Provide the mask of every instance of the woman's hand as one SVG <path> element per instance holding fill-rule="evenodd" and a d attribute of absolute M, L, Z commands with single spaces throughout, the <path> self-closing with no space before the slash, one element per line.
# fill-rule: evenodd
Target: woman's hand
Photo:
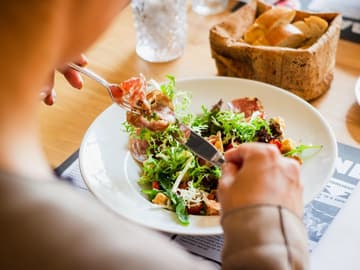
<path fill-rule="evenodd" d="M 53 105 L 55 102 L 56 96 L 56 92 L 54 89 L 54 79 L 55 71 L 53 71 L 50 75 L 47 83 L 44 87 L 40 92 L 40 96 L 41 100 L 43 100 L 46 105 Z M 83 85 L 83 80 L 79 73 L 76 71 L 67 66 L 65 66 L 58 69 L 58 71 L 62 73 L 66 79 L 70 84 L 72 86 L 77 89 L 81 89 Z M 81 66 L 85 66 L 88 62 L 85 56 L 84 55 L 80 55 L 74 62 L 77 64 Z"/>
<path fill-rule="evenodd" d="M 245 143 L 225 153 L 225 162 L 222 169 L 222 176 L 219 183 L 218 194 L 222 207 L 223 214 L 238 208 L 261 204 L 265 204 L 280 205 L 287 208 L 300 217 L 303 211 L 302 196 L 303 188 L 300 179 L 300 165 L 296 160 L 282 156 L 276 146 L 262 143 Z"/>

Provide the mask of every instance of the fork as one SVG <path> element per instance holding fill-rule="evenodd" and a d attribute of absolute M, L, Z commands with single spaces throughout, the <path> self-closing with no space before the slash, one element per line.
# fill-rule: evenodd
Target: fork
<path fill-rule="evenodd" d="M 184 139 L 176 136 L 174 137 L 182 144 L 188 148 L 198 156 L 204 159 L 209 162 L 213 165 L 219 167 L 225 162 L 223 154 L 218 151 L 213 145 L 204 138 L 195 132 L 190 128 L 182 124 L 183 135 L 184 133 Z M 93 79 L 100 84 L 106 88 L 113 101 L 117 104 L 122 108 L 127 111 L 141 115 L 142 109 L 130 105 L 126 99 L 115 99 L 111 87 L 120 87 L 116 84 L 110 83 L 100 76 L 91 70 L 87 68 L 81 67 L 73 63 L 69 63 L 68 66 L 81 73 Z"/>
<path fill-rule="evenodd" d="M 118 99 L 115 98 L 113 92 L 112 88 L 119 88 L 119 84 L 111 83 L 104 79 L 104 78 L 97 74 L 93 71 L 87 68 L 85 68 L 73 63 L 69 63 L 68 66 L 77 71 L 91 78 L 103 86 L 107 91 L 114 103 L 118 104 L 121 107 L 126 110 L 136 114 L 141 114 L 141 108 L 136 109 L 138 108 L 130 105 L 124 98 Z"/>

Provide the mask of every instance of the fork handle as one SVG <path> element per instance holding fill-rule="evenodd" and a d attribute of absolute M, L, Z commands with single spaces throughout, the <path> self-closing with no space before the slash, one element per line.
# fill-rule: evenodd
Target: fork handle
<path fill-rule="evenodd" d="M 130 104 L 127 104 L 123 101 L 125 100 L 115 99 L 112 87 L 119 87 L 115 84 L 110 83 L 97 74 L 91 70 L 83 67 L 81 67 L 73 63 L 68 63 L 68 66 L 77 71 L 91 78 L 100 84 L 106 89 L 112 100 L 114 102 L 122 108 L 135 114 L 140 114 L 142 113 L 138 111 L 130 106 Z"/>
<path fill-rule="evenodd" d="M 108 82 L 100 76 L 94 72 L 86 68 L 82 67 L 79 66 L 73 63 L 69 63 L 68 66 L 77 71 L 84 74 L 85 75 L 91 78 L 96 81 L 102 85 L 106 88 L 109 89 L 110 85 L 110 83 Z"/>

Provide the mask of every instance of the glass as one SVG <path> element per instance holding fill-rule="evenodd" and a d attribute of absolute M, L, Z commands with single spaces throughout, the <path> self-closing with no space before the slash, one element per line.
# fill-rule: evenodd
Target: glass
<path fill-rule="evenodd" d="M 203 15 L 210 15 L 219 13 L 225 10 L 226 9 L 228 4 L 228 0 L 192 0 L 192 10 L 197 13 Z"/>
<path fill-rule="evenodd" d="M 143 59 L 150 62 L 167 62 L 175 59 L 181 56 L 184 50 L 186 39 L 187 28 L 186 21 L 186 0 L 132 0 L 132 8 L 135 26 L 137 40 L 136 45 L 136 53 Z"/>

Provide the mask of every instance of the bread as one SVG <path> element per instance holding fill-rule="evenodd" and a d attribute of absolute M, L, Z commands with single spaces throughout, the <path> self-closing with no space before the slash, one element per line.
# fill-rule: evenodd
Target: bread
<path fill-rule="evenodd" d="M 259 43 L 260 40 L 265 37 L 265 31 L 267 30 L 261 27 L 257 24 L 253 24 L 253 26 L 252 24 L 244 35 L 244 39 L 247 43 L 252 44 L 256 43 L 255 42 Z"/>
<path fill-rule="evenodd" d="M 309 26 L 311 32 L 310 35 L 313 36 L 320 37 L 327 29 L 328 25 L 327 21 L 318 16 L 311 16 L 304 18 L 304 22 Z"/>
<path fill-rule="evenodd" d="M 311 37 L 312 35 L 311 30 L 308 24 L 307 24 L 302 20 L 300 20 L 293 23 L 293 25 L 299 29 L 304 35 L 306 39 L 312 38 Z"/>
<path fill-rule="evenodd" d="M 297 11 L 282 7 L 273 7 L 268 9 L 256 18 L 254 22 L 247 30 L 244 34 L 244 38 L 245 42 L 254 45 L 287 47 L 294 48 L 301 47 L 306 48 L 312 45 L 327 29 L 328 25 L 327 21 L 317 16 L 312 15 L 301 20 L 293 21 Z"/>
<path fill-rule="evenodd" d="M 290 23 L 294 18 L 296 13 L 296 11 L 288 8 L 282 7 L 272 7 L 272 8 L 263 13 L 258 17 L 256 19 L 254 23 L 265 29 L 270 30 L 274 27 L 281 25 Z"/>
<path fill-rule="evenodd" d="M 311 46 L 321 35 L 325 33 L 328 27 L 328 22 L 318 16 L 310 16 L 295 22 L 294 21 L 293 25 L 303 32 L 306 38 L 306 42 L 304 43 L 302 47 L 305 48 Z"/>
<path fill-rule="evenodd" d="M 313 13 L 301 11 L 297 11 L 290 27 L 287 26 L 283 29 L 274 27 L 269 30 L 256 26 L 264 32 L 257 30 L 261 37 L 254 38 L 254 43 L 259 42 L 261 46 L 247 43 L 244 39 L 245 34 L 262 14 L 272 7 L 259 0 L 252 0 L 237 11 L 228 16 L 225 20 L 213 26 L 210 30 L 210 41 L 211 53 L 217 67 L 218 75 L 223 76 L 230 76 L 256 80 L 271 84 L 287 90 L 307 100 L 311 100 L 317 98 L 328 90 L 332 81 L 334 72 L 336 51 L 340 33 L 341 17 L 340 13 Z M 273 31 L 279 33 L 283 31 L 284 33 L 291 28 L 290 33 L 295 34 L 293 26 L 301 30 L 305 43 L 309 41 L 309 34 L 297 26 L 301 20 L 312 32 L 314 28 L 324 31 L 324 24 L 312 16 L 322 18 L 328 25 L 324 33 L 317 38 L 314 43 L 306 47 L 294 48 L 282 47 L 278 45 L 294 45 L 301 40 L 293 40 L 274 35 L 266 35 Z M 312 24 L 318 24 L 319 26 L 311 28 Z M 277 46 L 270 46 L 270 41 Z M 263 45 L 264 42 L 269 44 Z"/>
<path fill-rule="evenodd" d="M 292 48 L 296 48 L 301 44 L 302 44 L 306 37 L 305 36 L 302 31 L 298 29 L 298 28 L 291 24 L 287 24 L 283 25 L 280 25 L 267 32 L 266 36 L 265 34 L 266 43 L 271 46 L 287 47 Z"/>
<path fill-rule="evenodd" d="M 273 7 L 260 15 L 244 34 L 244 40 L 251 44 L 255 43 L 261 45 L 265 45 L 266 41 L 265 37 L 267 33 L 273 29 L 289 23 L 293 20 L 296 12 L 293 10 L 283 7 Z"/>

